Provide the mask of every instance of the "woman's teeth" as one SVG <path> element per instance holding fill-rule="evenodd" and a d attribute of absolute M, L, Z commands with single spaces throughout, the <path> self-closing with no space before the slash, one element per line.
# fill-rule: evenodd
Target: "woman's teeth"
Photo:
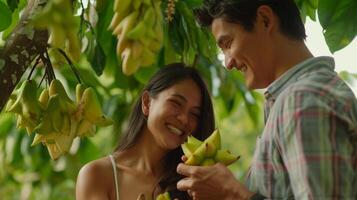
<path fill-rule="evenodd" d="M 179 129 L 173 126 L 169 125 L 166 126 L 170 129 L 171 132 L 179 136 L 181 136 L 183 133 L 184 132 Z"/>

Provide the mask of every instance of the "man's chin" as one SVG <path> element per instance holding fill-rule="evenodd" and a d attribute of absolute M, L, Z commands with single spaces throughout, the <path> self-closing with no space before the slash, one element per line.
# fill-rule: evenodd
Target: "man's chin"
<path fill-rule="evenodd" d="M 245 83 L 246 87 L 250 90 L 258 89 L 260 88 L 256 88 L 258 87 L 250 81 L 246 80 Z"/>
<path fill-rule="evenodd" d="M 262 89 L 266 89 L 264 88 L 268 87 L 269 84 L 258 84 L 253 81 L 246 80 L 245 83 L 246 87 L 250 90 Z"/>

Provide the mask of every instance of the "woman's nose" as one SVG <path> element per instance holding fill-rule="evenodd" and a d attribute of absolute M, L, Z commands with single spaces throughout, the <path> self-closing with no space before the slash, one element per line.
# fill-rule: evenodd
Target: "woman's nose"
<path fill-rule="evenodd" d="M 177 119 L 183 124 L 181 125 L 187 126 L 187 125 L 189 122 L 188 114 L 187 114 L 184 112 L 180 112 L 179 114 L 178 112 Z"/>

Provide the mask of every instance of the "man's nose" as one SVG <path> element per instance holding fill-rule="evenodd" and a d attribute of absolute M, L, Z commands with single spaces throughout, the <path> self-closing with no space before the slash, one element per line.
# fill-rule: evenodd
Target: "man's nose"
<path fill-rule="evenodd" d="M 229 70 L 233 69 L 234 65 L 234 60 L 231 56 L 227 55 L 225 55 L 225 65 L 228 70 Z"/>

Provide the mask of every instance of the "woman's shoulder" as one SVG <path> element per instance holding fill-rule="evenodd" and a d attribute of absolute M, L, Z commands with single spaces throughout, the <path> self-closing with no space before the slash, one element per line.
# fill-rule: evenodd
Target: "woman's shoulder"
<path fill-rule="evenodd" d="M 84 176 L 84 178 L 92 179 L 96 179 L 98 178 L 101 180 L 103 180 L 103 178 L 112 177 L 113 174 L 112 169 L 112 165 L 108 156 L 104 157 L 91 161 L 86 164 L 80 169 L 78 177 L 83 176 Z"/>
<path fill-rule="evenodd" d="M 78 192 L 81 193 L 85 193 L 89 192 L 90 193 L 103 194 L 108 193 L 113 183 L 113 177 L 112 166 L 109 158 L 108 156 L 95 160 L 94 160 L 84 165 L 80 170 L 78 174 L 76 187 L 77 193 L 79 196 Z"/>

